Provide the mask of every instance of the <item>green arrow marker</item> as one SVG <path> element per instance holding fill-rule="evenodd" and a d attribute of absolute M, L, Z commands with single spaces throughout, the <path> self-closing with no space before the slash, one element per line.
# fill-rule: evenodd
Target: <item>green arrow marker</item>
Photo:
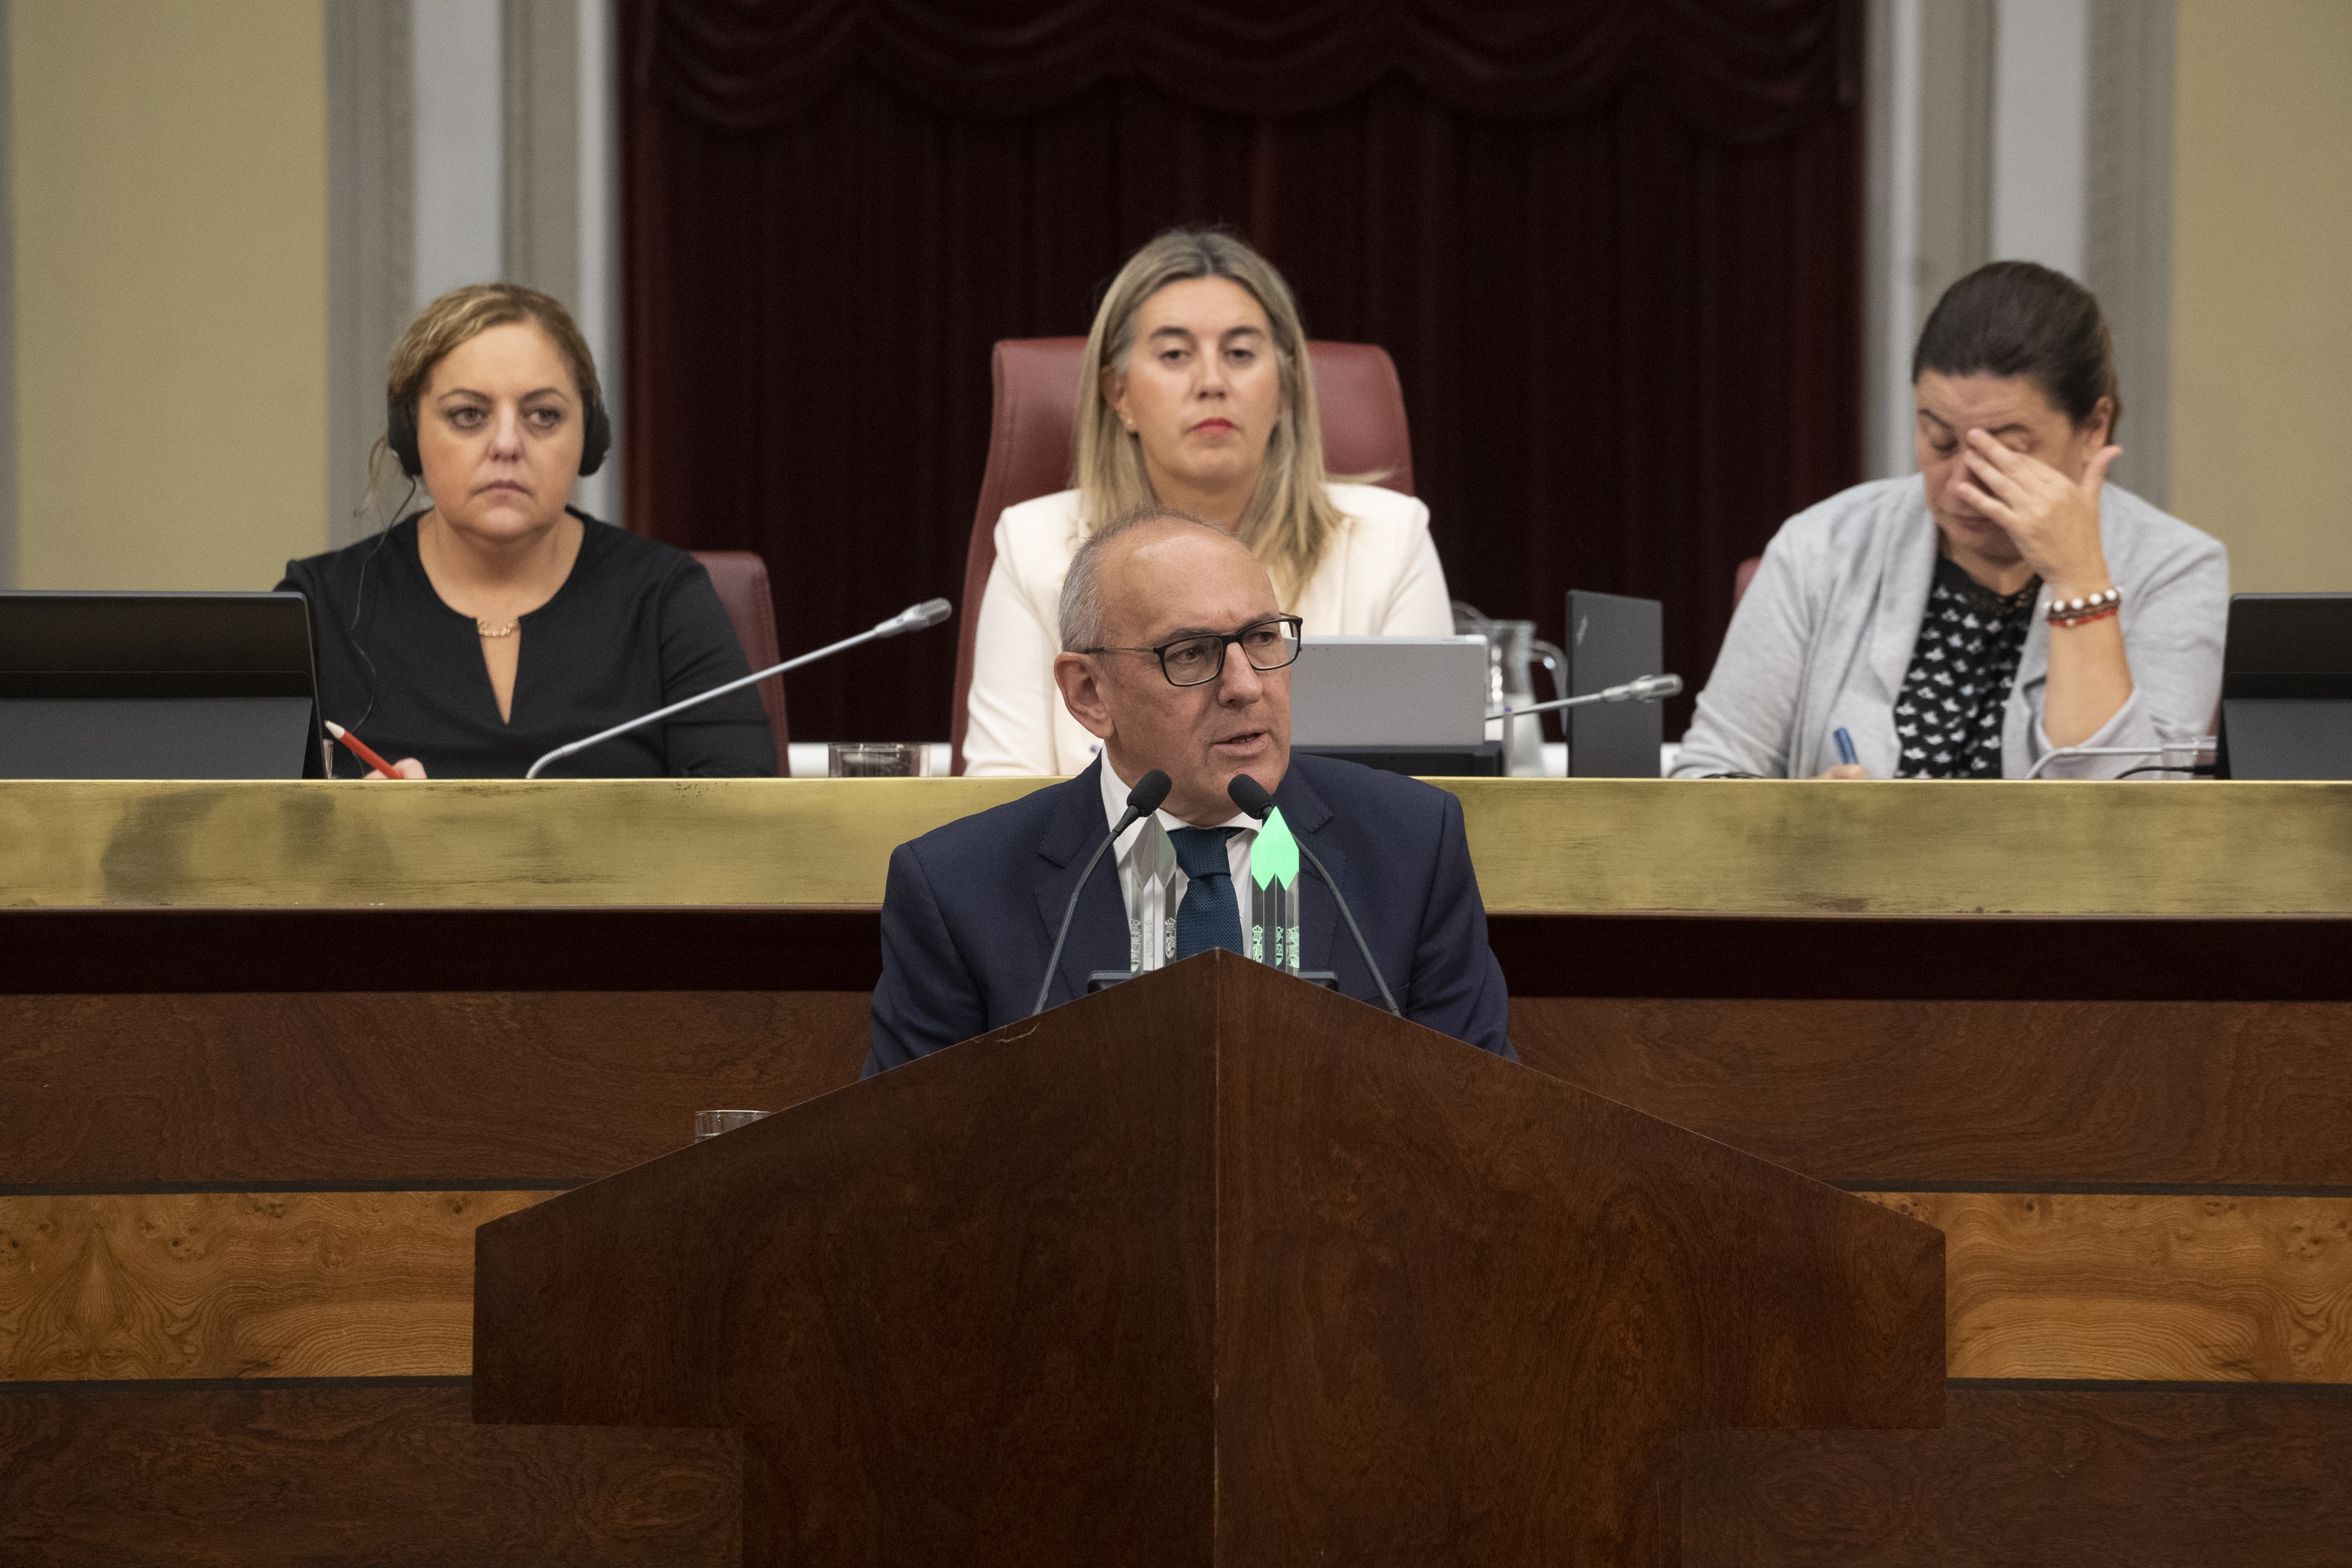
<path fill-rule="evenodd" d="M 1300 858 L 1297 846 L 1278 807 L 1270 811 L 1251 848 L 1251 879 L 1261 889 L 1272 883 L 1288 889 L 1297 884 Z"/>

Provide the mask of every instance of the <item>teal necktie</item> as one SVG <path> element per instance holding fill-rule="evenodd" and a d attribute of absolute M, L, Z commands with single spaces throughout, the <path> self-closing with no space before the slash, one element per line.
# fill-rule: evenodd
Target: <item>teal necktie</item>
<path fill-rule="evenodd" d="M 1227 852 L 1227 841 L 1236 829 L 1188 827 L 1171 830 L 1168 835 L 1177 860 L 1189 883 L 1177 912 L 1177 956 L 1180 961 L 1213 947 L 1222 947 L 1246 955 Z"/>

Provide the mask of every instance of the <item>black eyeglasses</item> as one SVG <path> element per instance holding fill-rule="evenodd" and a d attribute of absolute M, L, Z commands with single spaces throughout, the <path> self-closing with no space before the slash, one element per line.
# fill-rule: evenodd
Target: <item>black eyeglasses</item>
<path fill-rule="evenodd" d="M 1302 647 L 1302 617 L 1293 616 L 1255 623 L 1230 635 L 1202 634 L 1149 647 L 1099 647 L 1078 650 L 1089 655 L 1120 651 L 1156 655 L 1165 678 L 1177 688 L 1192 687 L 1211 682 L 1222 674 L 1227 647 L 1239 644 L 1253 668 L 1264 673 L 1286 668 L 1297 660 Z"/>

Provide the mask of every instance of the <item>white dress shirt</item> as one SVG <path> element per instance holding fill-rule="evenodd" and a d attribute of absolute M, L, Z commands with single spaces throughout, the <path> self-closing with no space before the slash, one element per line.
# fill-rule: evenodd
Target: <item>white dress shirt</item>
<path fill-rule="evenodd" d="M 1133 824 L 1116 847 L 1121 889 L 1130 925 L 1130 971 L 1140 974 L 1176 962 L 1176 914 L 1190 881 L 1179 866 L 1167 831 L 1194 826 L 1160 810 Z M 1239 814 L 1216 826 L 1240 829 L 1229 837 L 1226 847 L 1239 923 L 1245 933 L 1251 924 L 1246 902 L 1252 847 L 1259 825 L 1245 814 Z M 1115 826 L 1126 813 L 1130 784 L 1122 782 L 1106 760 L 1099 773 L 1107 828 Z"/>
<path fill-rule="evenodd" d="M 1052 675 L 1059 647 L 1059 595 L 1071 560 L 1083 537 L 1076 490 L 1066 490 L 1007 507 L 995 525 L 995 557 L 979 613 L 972 681 L 968 695 L 964 754 L 967 775 L 1076 774 L 1097 754 L 1097 742 L 1066 711 Z M 1429 531 L 1429 509 L 1416 498 L 1373 485 L 1333 483 L 1326 489 L 1344 519 L 1314 574 L 1286 610 L 1303 617 L 1305 636 L 1446 636 L 1454 630 L 1444 574 Z"/>

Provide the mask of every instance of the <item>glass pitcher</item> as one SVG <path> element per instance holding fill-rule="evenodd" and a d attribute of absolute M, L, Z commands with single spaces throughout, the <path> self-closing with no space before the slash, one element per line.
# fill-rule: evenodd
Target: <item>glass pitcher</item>
<path fill-rule="evenodd" d="M 1548 669 L 1553 699 L 1566 696 L 1566 660 L 1560 648 L 1537 637 L 1535 622 L 1521 620 L 1496 620 L 1457 600 L 1453 605 L 1457 634 L 1483 636 L 1488 646 L 1487 710 L 1528 705 L 1538 700 L 1533 684 L 1533 666 L 1539 662 Z M 1543 776 L 1542 715 L 1487 721 L 1486 738 L 1504 740 L 1505 772 L 1511 776 Z"/>

